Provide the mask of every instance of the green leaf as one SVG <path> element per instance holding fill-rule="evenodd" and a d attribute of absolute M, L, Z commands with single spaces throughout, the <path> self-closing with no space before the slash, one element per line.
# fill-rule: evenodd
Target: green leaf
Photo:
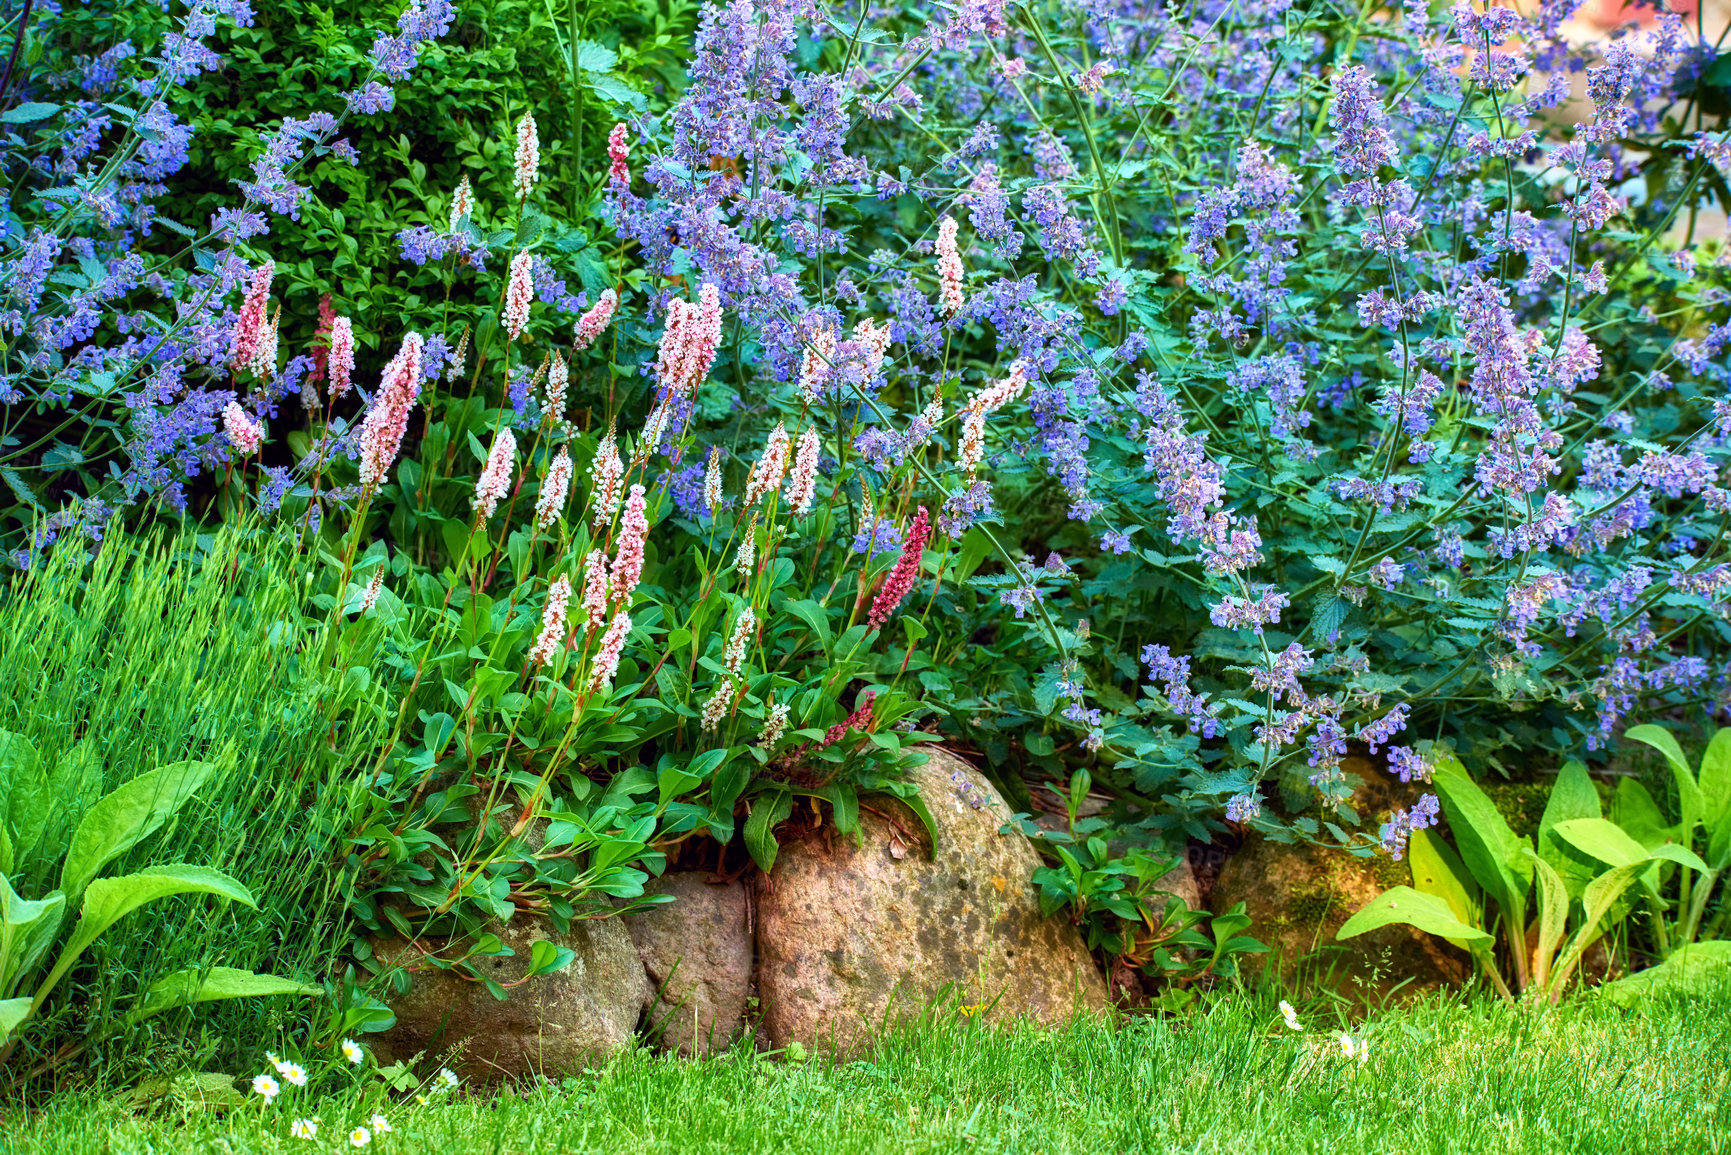
<path fill-rule="evenodd" d="M 1601 817 L 1601 807 L 1597 790 L 1584 765 L 1578 761 L 1571 761 L 1564 765 L 1553 786 L 1537 831 L 1537 851 L 1540 859 L 1553 869 L 1563 882 L 1571 898 L 1578 897 L 1595 872 L 1592 866 L 1554 832 L 1559 822 L 1580 819 L 1597 819 Z"/>
<path fill-rule="evenodd" d="M 35 997 L 38 1005 L 77 960 L 79 956 L 113 924 L 140 907 L 156 900 L 181 894 L 204 893 L 236 901 L 256 910 L 256 903 L 248 889 L 236 880 L 216 870 L 188 864 L 171 864 L 147 868 L 134 874 L 90 882 L 84 893 L 80 916 L 73 933 Z"/>
<path fill-rule="evenodd" d="M 1671 861 L 1703 873 L 1708 870 L 1707 864 L 1686 848 L 1674 843 L 1664 843 L 1651 847 L 1644 846 L 1616 824 L 1604 819 L 1578 819 L 1558 824 L 1556 831 L 1563 839 L 1600 861 L 1616 867 L 1642 865 L 1656 858 Z"/>
<path fill-rule="evenodd" d="M 1420 829 L 1412 832 L 1407 856 L 1414 888 L 1422 893 L 1442 898 L 1459 921 L 1474 926 L 1480 921 L 1481 890 L 1451 846 L 1431 829 Z M 1464 941 L 1450 939 L 1451 943 L 1462 949 L 1467 949 Z"/>
<path fill-rule="evenodd" d="M 607 101 L 624 105 L 635 111 L 643 111 L 648 105 L 644 96 L 611 75 L 586 74 L 584 78 L 586 86 L 593 92 Z"/>
<path fill-rule="evenodd" d="M 184 761 L 160 767 L 131 779 L 94 804 L 81 820 L 70 841 L 61 876 L 60 890 L 66 894 L 69 905 L 78 903 L 87 886 L 107 864 L 159 829 L 203 784 L 216 767 L 212 762 Z"/>
<path fill-rule="evenodd" d="M 1694 826 L 1702 818 L 1704 803 L 1701 789 L 1675 737 L 1668 731 L 1656 725 L 1648 724 L 1629 728 L 1625 736 L 1644 743 L 1664 754 L 1678 787 L 1682 827 L 1679 840 L 1687 845 L 1692 839 Z"/>
<path fill-rule="evenodd" d="M 10 871 L 25 861 L 41 837 L 52 806 L 52 794 L 37 751 L 24 735 L 0 730 L 0 820 L 6 827 L 6 853 L 0 855 L 0 872 Z"/>
<path fill-rule="evenodd" d="M 531 956 L 527 975 L 537 975 L 554 973 L 568 967 L 576 958 L 575 952 L 571 949 L 547 940 L 537 940 L 531 944 Z"/>
<path fill-rule="evenodd" d="M 1486 794 L 1473 782 L 1457 759 L 1448 758 L 1435 770 L 1433 781 L 1464 864 L 1487 893 L 1503 908 L 1504 915 L 1514 924 L 1525 925 L 1525 897 L 1531 881 L 1531 861 L 1519 855 L 1518 848 L 1525 841 L 1517 837 Z"/>
<path fill-rule="evenodd" d="M 832 656 L 832 637 L 827 613 L 817 602 L 808 600 L 787 603 L 785 608 L 811 628 L 827 656 Z"/>
<path fill-rule="evenodd" d="M 753 860 L 766 875 L 772 871 L 778 852 L 778 846 L 773 833 L 774 827 L 788 818 L 792 813 L 793 799 L 791 792 L 780 786 L 766 797 L 758 797 L 753 802 L 743 832 L 746 847 Z"/>
<path fill-rule="evenodd" d="M 842 834 L 853 834 L 859 830 L 859 806 L 857 794 L 853 787 L 844 783 L 836 783 L 824 788 L 816 794 L 830 803 L 832 810 L 832 818 L 837 831 Z"/>
<path fill-rule="evenodd" d="M 0 1000 L 0 1046 L 8 1043 L 19 1026 L 30 1017 L 33 1007 L 33 1000 L 28 997 Z"/>
<path fill-rule="evenodd" d="M 1467 943 L 1474 949 L 1488 947 L 1493 939 L 1489 934 L 1460 920 L 1442 897 L 1424 893 L 1410 887 L 1400 886 L 1384 891 L 1346 921 L 1335 936 L 1343 940 L 1392 924 L 1409 925 L 1430 934 Z"/>
<path fill-rule="evenodd" d="M 1537 941 L 1533 950 L 1533 982 L 1543 990 L 1549 980 L 1551 963 L 1565 934 L 1571 900 L 1563 879 L 1553 867 L 1529 848 L 1525 852 L 1533 856 L 1539 903 L 1537 926 Z"/>
<path fill-rule="evenodd" d="M 1639 782 L 1632 778 L 1621 778 L 1618 783 L 1613 800 L 1612 819 L 1628 834 L 1646 846 L 1658 845 L 1666 841 L 1666 820 L 1655 800 Z"/>
<path fill-rule="evenodd" d="M 1694 942 L 1680 947 L 1663 962 L 1602 986 L 1599 990 L 1602 996 L 1622 1007 L 1632 1007 L 1641 1001 L 1662 993 L 1706 993 L 1719 989 L 1731 975 L 1731 941 Z"/>
<path fill-rule="evenodd" d="M 8 995 L 27 979 L 59 931 L 65 907 L 64 896 L 57 890 L 42 900 L 32 901 L 21 898 L 13 891 L 8 878 L 0 873 L 0 995 Z"/>
<path fill-rule="evenodd" d="M 0 122 L 11 124 L 21 124 L 38 122 L 56 114 L 62 107 L 58 104 L 32 101 L 24 103 L 0 115 Z"/>
<path fill-rule="evenodd" d="M 307 984 L 276 976 L 227 967 L 213 967 L 207 971 L 199 968 L 190 968 L 170 973 L 151 985 L 127 1017 L 127 1022 L 131 1024 L 178 1007 L 199 1003 L 249 997 L 287 996 L 322 997 L 326 990 L 320 985 Z"/>
<path fill-rule="evenodd" d="M 587 72 L 608 73 L 618 61 L 618 53 L 599 43 L 588 40 L 579 40 L 574 44 L 576 65 L 581 70 Z"/>
<path fill-rule="evenodd" d="M 1709 829 L 1716 832 L 1731 814 L 1731 727 L 1717 730 L 1703 755 L 1700 769 L 1699 784 L 1703 800 L 1702 820 Z"/>

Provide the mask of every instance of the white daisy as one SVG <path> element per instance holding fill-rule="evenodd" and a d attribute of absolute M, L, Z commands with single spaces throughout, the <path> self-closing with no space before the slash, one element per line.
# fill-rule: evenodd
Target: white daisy
<path fill-rule="evenodd" d="M 1279 1008 L 1284 1019 L 1286 1026 L 1292 1030 L 1299 1031 L 1303 1029 L 1291 1004 L 1282 999 L 1279 1004 Z"/>
<path fill-rule="evenodd" d="M 352 1147 L 361 1148 L 369 1145 L 372 1135 L 366 1127 L 356 1127 L 349 1134 L 349 1142 Z"/>
<path fill-rule="evenodd" d="M 378 1134 L 384 1134 L 389 1133 L 394 1129 L 383 1114 L 375 1114 L 370 1117 L 369 1123 L 373 1131 Z"/>
<path fill-rule="evenodd" d="M 274 1078 L 267 1074 L 260 1074 L 252 1080 L 252 1090 L 263 1097 L 267 1103 L 272 1100 L 280 1093 L 280 1086 Z"/>
<path fill-rule="evenodd" d="M 298 1087 L 305 1086 L 307 1082 L 307 1075 L 303 1067 L 291 1062 L 278 1063 L 278 1070 L 285 1080 L 292 1085 Z"/>
<path fill-rule="evenodd" d="M 317 1137 L 318 1125 L 316 1120 L 303 1118 L 294 1120 L 290 1129 L 291 1135 L 298 1139 L 311 1140 Z"/>
<path fill-rule="evenodd" d="M 340 1045 L 341 1053 L 346 1060 L 353 1064 L 360 1064 L 364 1058 L 364 1053 L 361 1047 L 351 1039 L 345 1038 Z"/>

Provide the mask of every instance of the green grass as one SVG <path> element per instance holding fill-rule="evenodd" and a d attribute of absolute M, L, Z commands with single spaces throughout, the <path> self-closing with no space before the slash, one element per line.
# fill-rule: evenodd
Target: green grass
<path fill-rule="evenodd" d="M 352 708 L 379 699 L 380 692 L 358 676 L 311 659 L 325 635 L 323 620 L 303 616 L 305 558 L 296 558 L 282 538 L 231 526 L 216 534 L 111 532 L 92 560 L 72 542 L 37 568 L 0 583 L 0 729 L 22 736 L 52 775 L 51 830 L 9 873 L 10 884 L 25 898 L 41 898 L 55 887 L 69 834 L 94 799 L 139 774 L 182 759 L 211 759 L 219 770 L 169 824 L 113 864 L 112 875 L 155 863 L 188 862 L 226 871 L 252 890 L 260 910 L 198 898 L 159 902 L 117 924 L 96 944 L 31 1025 L 2 1073 L 6 1079 L 109 1078 L 144 1061 L 174 1064 L 240 1061 L 229 1040 L 255 1037 L 295 1011 L 281 1000 L 239 1001 L 174 1012 L 131 1029 L 123 1019 L 134 998 L 156 977 L 187 967 L 232 966 L 305 978 L 322 977 L 341 942 L 342 873 L 334 867 L 356 774 L 384 730 L 381 713 Z"/>
<path fill-rule="evenodd" d="M 1271 1003 L 1233 996 L 1193 1019 L 1080 1023 L 1062 1032 L 998 1031 L 959 1020 L 894 1033 L 867 1059 L 843 1064 L 758 1057 L 747 1050 L 691 1064 L 633 1052 L 584 1077 L 524 1094 L 462 1097 L 391 1109 L 396 1131 L 375 1141 L 368 1152 L 390 1153 L 775 1152 L 1246 1152 L 1701 1153 L 1731 1150 L 1731 989 L 1689 1002 L 1672 999 L 1626 1013 L 1590 997 L 1553 1010 L 1441 999 L 1378 1015 L 1354 1030 L 1373 1041 L 1368 1064 L 1344 1063 L 1332 1049 L 1332 1029 L 1318 1018 L 1303 1037 L 1284 1030 Z M 264 1107 L 256 1100 L 228 1114 L 175 1106 L 142 1115 L 110 1101 L 62 1097 L 38 1113 L 0 1117 L 0 1132 L 20 1155 L 73 1152 L 251 1152 L 349 1150 L 346 1132 L 375 1107 L 352 1089 L 348 1072 L 325 1070 L 346 1089 Z M 317 1113 L 323 1128 L 313 1144 L 287 1138 L 289 1120 L 299 1113 Z"/>

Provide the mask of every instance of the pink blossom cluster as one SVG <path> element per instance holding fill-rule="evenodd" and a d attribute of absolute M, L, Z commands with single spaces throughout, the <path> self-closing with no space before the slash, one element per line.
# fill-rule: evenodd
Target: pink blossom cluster
<path fill-rule="evenodd" d="M 551 355 L 545 391 L 545 413 L 557 422 L 564 419 L 569 381 L 569 368 L 564 359 L 557 351 Z"/>
<path fill-rule="evenodd" d="M 628 608 L 631 596 L 640 582 L 644 563 L 644 550 L 649 530 L 644 487 L 639 484 L 634 484 L 626 501 L 620 529 L 620 536 L 617 551 L 610 573 L 611 598 L 623 606 Z"/>
<path fill-rule="evenodd" d="M 611 425 L 606 436 L 598 447 L 591 468 L 592 487 L 591 494 L 593 525 L 597 528 L 606 527 L 618 510 L 622 492 L 624 465 L 618 453 L 615 429 Z"/>
<path fill-rule="evenodd" d="M 744 506 L 748 508 L 779 488 L 786 473 L 790 442 L 784 423 L 778 422 L 767 438 L 765 449 L 754 466 L 749 476 L 743 500 Z"/>
<path fill-rule="evenodd" d="M 563 646 L 566 633 L 566 621 L 568 604 L 572 593 L 572 587 L 568 577 L 562 574 L 551 585 L 544 610 L 541 630 L 528 655 L 529 663 L 538 667 L 550 663 Z"/>
<path fill-rule="evenodd" d="M 580 627 L 586 632 L 598 629 L 605 623 L 609 598 L 609 579 L 606 553 L 598 548 L 590 551 L 585 560 L 585 579 L 582 605 L 585 617 Z"/>
<path fill-rule="evenodd" d="M 263 428 L 250 417 L 238 402 L 230 401 L 222 413 L 225 432 L 237 454 L 243 457 L 253 455 L 259 451 L 263 438 Z"/>
<path fill-rule="evenodd" d="M 618 294 L 612 287 L 602 292 L 596 303 L 582 315 L 574 327 L 573 346 L 576 351 L 587 349 L 609 325 L 617 306 Z"/>
<path fill-rule="evenodd" d="M 230 364 L 237 369 L 245 369 L 251 366 L 267 327 L 268 298 L 274 274 L 274 261 L 267 260 L 254 270 L 240 311 L 231 334 Z"/>
<path fill-rule="evenodd" d="M 516 144 L 514 156 L 514 191 L 519 201 L 525 200 L 531 193 L 538 178 L 539 155 L 537 126 L 532 114 L 526 111 L 516 127 Z"/>
<path fill-rule="evenodd" d="M 616 123 L 608 134 L 608 154 L 610 159 L 609 180 L 612 185 L 620 189 L 628 188 L 630 181 L 630 171 L 628 166 L 629 144 L 627 137 L 627 126 L 623 123 Z"/>
<path fill-rule="evenodd" d="M 535 507 L 534 522 L 538 530 L 545 531 L 550 529 L 562 514 L 566 503 L 573 470 L 573 463 L 566 449 L 562 446 L 553 460 L 543 481 Z"/>
<path fill-rule="evenodd" d="M 873 629 L 881 629 L 900 605 L 918 579 L 923 549 L 929 537 L 930 525 L 926 507 L 920 506 L 906 538 L 902 553 L 876 595 L 868 617 L 868 626 Z"/>
<path fill-rule="evenodd" d="M 534 295 L 532 269 L 532 255 L 526 251 L 521 251 L 513 257 L 510 266 L 505 305 L 505 323 L 511 339 L 518 339 L 527 323 Z"/>
<path fill-rule="evenodd" d="M 352 375 L 355 365 L 355 343 L 352 322 L 349 317 L 340 315 L 333 318 L 330 329 L 327 364 L 330 379 L 329 394 L 333 399 L 345 395 L 351 387 Z"/>
<path fill-rule="evenodd" d="M 819 437 L 814 427 L 808 426 L 800 438 L 792 470 L 787 480 L 785 495 L 788 506 L 795 516 L 803 516 L 810 512 L 816 492 L 816 476 L 821 446 Z"/>
<path fill-rule="evenodd" d="M 489 518 L 496 512 L 498 503 L 510 489 L 516 437 L 508 426 L 499 430 L 477 482 L 471 504 L 483 521 Z"/>
<path fill-rule="evenodd" d="M 945 314 L 952 317 L 961 310 L 965 300 L 963 288 L 964 271 L 957 243 L 958 224 L 953 217 L 945 217 L 940 223 L 936 245 L 937 261 L 936 267 L 940 286 L 940 303 Z"/>
<path fill-rule="evenodd" d="M 420 366 L 423 342 L 419 333 L 406 333 L 399 351 L 386 368 L 379 391 L 365 417 L 359 434 L 360 454 L 359 479 L 364 493 L 370 493 L 385 479 L 400 450 L 401 441 L 407 429 L 408 418 L 421 389 Z"/>
<path fill-rule="evenodd" d="M 1011 367 L 1005 379 L 982 390 L 971 399 L 964 412 L 961 444 L 959 452 L 960 463 L 971 480 L 983 459 L 984 449 L 984 429 L 986 417 L 1018 396 L 1027 385 L 1026 364 L 1018 359 Z"/>
<path fill-rule="evenodd" d="M 668 303 L 664 329 L 659 345 L 656 373 L 664 394 L 669 397 L 688 395 L 706 378 L 714 361 L 720 340 L 722 315 L 718 288 L 706 282 L 701 288 L 696 303 L 675 299 Z"/>
<path fill-rule="evenodd" d="M 473 193 L 468 177 L 464 176 L 454 191 L 449 213 L 449 231 L 453 233 L 457 231 L 463 219 L 473 213 L 474 205 Z"/>
<path fill-rule="evenodd" d="M 589 683 L 590 690 L 599 690 L 610 684 L 617 670 L 632 624 L 629 614 L 621 609 L 612 619 L 594 658 Z"/>

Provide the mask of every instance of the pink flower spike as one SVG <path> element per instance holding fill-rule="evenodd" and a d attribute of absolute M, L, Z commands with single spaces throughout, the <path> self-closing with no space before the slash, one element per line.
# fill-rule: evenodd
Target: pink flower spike
<path fill-rule="evenodd" d="M 593 663 L 589 685 L 590 690 L 599 690 L 610 684 L 615 674 L 632 625 L 629 615 L 622 610 L 614 616 L 601 643 Z"/>
<path fill-rule="evenodd" d="M 543 615 L 542 629 L 528 655 L 529 662 L 534 666 L 546 665 L 558 654 L 563 645 L 566 633 L 566 618 L 568 604 L 573 591 L 568 576 L 560 575 L 550 587 Z"/>
<path fill-rule="evenodd" d="M 961 310 L 965 300 L 963 288 L 964 270 L 959 253 L 957 242 L 958 225 L 954 218 L 946 217 L 940 223 L 936 246 L 937 258 L 937 272 L 940 284 L 940 300 L 944 313 L 952 317 Z"/>
<path fill-rule="evenodd" d="M 816 492 L 816 476 L 821 446 L 815 427 L 809 426 L 801 435 L 793 467 L 787 482 L 785 494 L 788 507 L 795 516 L 804 516 L 810 512 Z"/>
<path fill-rule="evenodd" d="M 563 357 L 556 350 L 552 355 L 545 388 L 545 412 L 555 421 L 564 421 L 569 380 L 569 368 Z"/>
<path fill-rule="evenodd" d="M 780 487 L 787 468 L 790 445 L 784 423 L 778 422 L 769 435 L 763 452 L 754 466 L 749 477 L 743 500 L 744 507 L 749 508 L 762 498 L 772 493 Z"/>
<path fill-rule="evenodd" d="M 929 536 L 930 527 L 926 507 L 920 506 L 909 532 L 901 555 L 885 580 L 874 601 L 868 617 L 868 627 L 880 630 L 894 613 L 918 579 L 923 549 Z"/>
<path fill-rule="evenodd" d="M 675 299 L 668 303 L 664 330 L 658 350 L 656 373 L 664 397 L 688 395 L 706 378 L 712 366 L 720 342 L 722 317 L 718 288 L 705 282 L 701 287 L 697 303 Z"/>
<path fill-rule="evenodd" d="M 274 261 L 268 259 L 254 270 L 239 315 L 232 331 L 229 361 L 234 368 L 246 368 L 252 363 L 267 324 L 267 310 L 269 293 L 274 275 Z"/>
<path fill-rule="evenodd" d="M 609 598 L 609 580 L 606 554 L 601 549 L 594 549 L 587 556 L 585 563 L 585 579 L 583 601 L 584 619 L 579 625 L 586 632 L 600 628 L 606 621 L 607 606 Z"/>
<path fill-rule="evenodd" d="M 474 200 L 469 178 L 465 175 L 454 191 L 450 207 L 448 224 L 450 233 L 456 233 L 464 218 L 472 215 L 474 207 Z"/>
<path fill-rule="evenodd" d="M 364 493 L 370 493 L 385 479 L 398 454 L 409 416 L 421 388 L 420 363 L 423 341 L 418 333 L 410 332 L 405 337 L 399 351 L 386 368 L 380 389 L 364 419 L 358 437 L 360 448 L 360 482 Z"/>
<path fill-rule="evenodd" d="M 628 189 L 630 181 L 630 172 L 627 162 L 630 150 L 627 135 L 627 126 L 623 123 L 616 123 L 608 135 L 608 154 L 610 159 L 609 180 L 614 187 L 622 191 Z"/>
<path fill-rule="evenodd" d="M 516 445 L 514 434 L 508 426 L 499 430 L 481 474 L 477 481 L 472 507 L 479 511 L 482 520 L 488 519 L 495 513 L 498 503 L 509 490 Z"/>
<path fill-rule="evenodd" d="M 591 492 L 592 524 L 598 529 L 607 526 L 619 508 L 624 472 L 624 465 L 618 453 L 616 433 L 612 425 L 599 446 L 591 466 L 592 488 Z"/>
<path fill-rule="evenodd" d="M 628 609 L 631 597 L 641 579 L 644 562 L 644 550 L 649 530 L 644 486 L 632 485 L 621 522 L 618 549 L 611 568 L 609 581 L 611 597 L 623 607 Z"/>
<path fill-rule="evenodd" d="M 527 324 L 534 294 L 532 273 L 533 261 L 530 252 L 522 251 L 514 256 L 510 265 L 505 307 L 505 322 L 508 333 L 512 339 L 518 338 Z"/>
<path fill-rule="evenodd" d="M 576 324 L 574 330 L 574 351 L 581 351 L 590 347 L 610 323 L 618 303 L 618 293 L 612 288 L 607 288 L 600 296 L 595 305 L 585 312 Z"/>
<path fill-rule="evenodd" d="M 527 199 L 537 181 L 539 158 L 537 126 L 532 113 L 526 112 L 518 123 L 516 130 L 516 145 L 514 157 L 514 191 L 520 202 Z"/>
<path fill-rule="evenodd" d="M 235 451 L 241 457 L 251 456 L 259 451 L 263 438 L 263 428 L 248 415 L 238 402 L 230 401 L 223 411 L 223 419 L 225 432 Z"/>
<path fill-rule="evenodd" d="M 565 448 L 561 446 L 542 483 L 535 509 L 534 524 L 538 530 L 545 531 L 551 528 L 562 515 L 566 502 L 574 466 Z"/>
<path fill-rule="evenodd" d="M 329 392 L 333 400 L 349 392 L 355 361 L 355 343 L 351 319 L 346 316 L 338 316 L 333 319 L 329 337 L 328 366 L 330 381 Z"/>

